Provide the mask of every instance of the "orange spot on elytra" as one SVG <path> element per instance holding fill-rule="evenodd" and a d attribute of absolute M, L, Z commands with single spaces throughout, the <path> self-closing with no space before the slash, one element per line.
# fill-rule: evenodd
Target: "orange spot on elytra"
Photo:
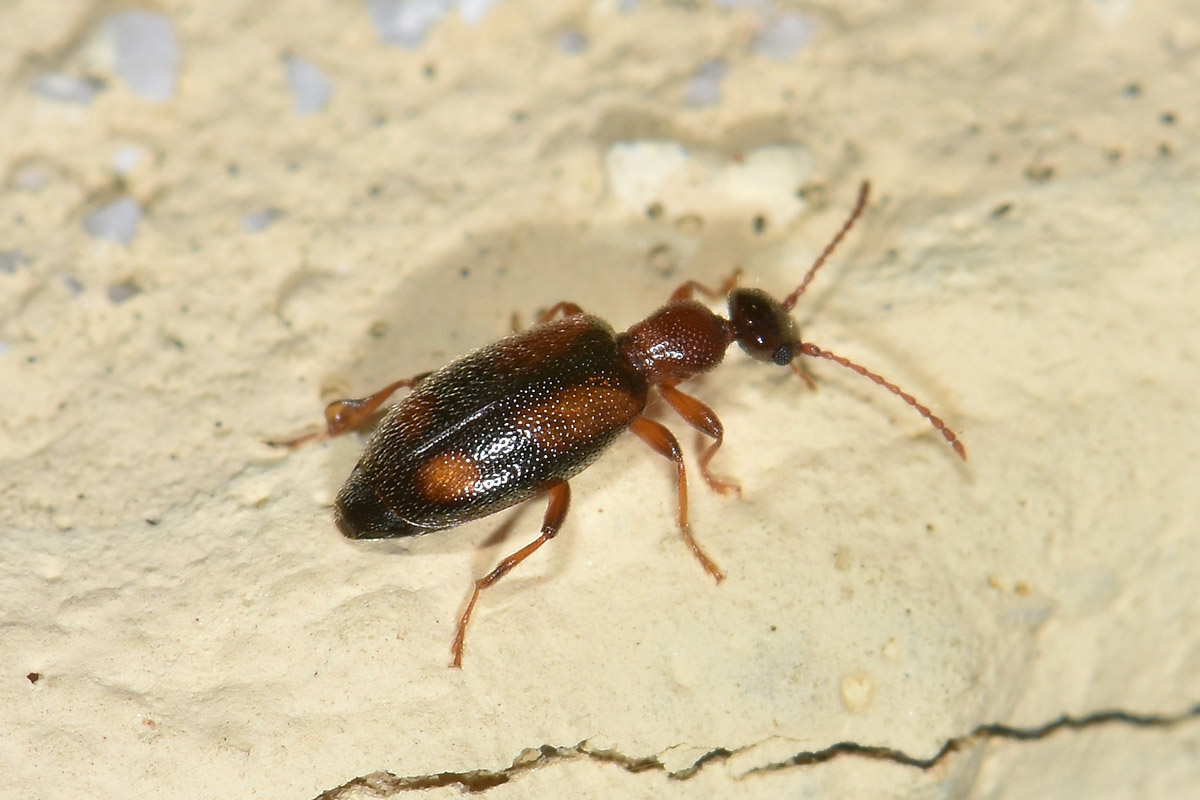
<path fill-rule="evenodd" d="M 481 475 L 479 465 L 466 454 L 459 452 L 449 452 L 433 456 L 418 469 L 416 476 L 418 492 L 433 503 L 447 504 L 462 500 L 477 492 Z"/>
<path fill-rule="evenodd" d="M 636 398 L 622 390 L 600 385 L 585 385 L 561 389 L 545 402 L 522 411 L 514 422 L 529 433 L 534 440 L 547 450 L 563 452 L 624 425 L 639 414 L 641 409 Z"/>

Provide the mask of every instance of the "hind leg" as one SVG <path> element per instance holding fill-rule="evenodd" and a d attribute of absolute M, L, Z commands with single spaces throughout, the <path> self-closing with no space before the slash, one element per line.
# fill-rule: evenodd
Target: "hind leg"
<path fill-rule="evenodd" d="M 548 503 L 539 537 L 532 542 L 506 557 L 489 573 L 475 582 L 466 607 L 459 620 L 451 649 L 452 657 L 451 667 L 461 669 L 466 629 L 481 592 L 493 585 L 524 560 L 557 534 L 565 520 L 569 506 L 570 496 L 569 485 L 564 481 L 557 481 L 547 491 Z"/>
<path fill-rule="evenodd" d="M 426 372 L 412 378 L 398 380 L 378 391 L 364 398 L 335 400 L 325 408 L 326 430 L 309 433 L 289 440 L 267 442 L 269 446 L 294 449 L 303 445 L 344 434 L 364 425 L 392 394 L 399 389 L 413 387 L 430 374 Z"/>

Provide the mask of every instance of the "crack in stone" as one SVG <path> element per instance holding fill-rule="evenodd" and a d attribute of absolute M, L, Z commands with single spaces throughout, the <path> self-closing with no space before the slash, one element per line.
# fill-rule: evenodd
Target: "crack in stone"
<path fill-rule="evenodd" d="M 370 796 L 388 797 L 407 791 L 456 786 L 466 793 L 480 793 L 504 784 L 526 772 L 553 764 L 584 759 L 617 766 L 633 774 L 651 770 L 661 771 L 673 780 L 687 780 L 712 762 L 723 762 L 755 745 L 734 749 L 716 748 L 706 753 L 685 769 L 671 772 L 657 756 L 636 757 L 605 749 L 591 749 L 585 740 L 573 746 L 546 745 L 522 751 L 507 768 L 435 773 L 412 776 L 398 776 L 388 772 L 379 772 L 356 778 L 317 796 L 314 800 L 342 800 L 356 790 L 365 789 Z M 980 725 L 969 733 L 947 740 L 935 754 L 927 758 L 918 758 L 895 748 L 842 741 L 820 750 L 798 752 L 789 759 L 749 769 L 745 774 L 752 775 L 823 763 L 839 757 L 857 757 L 889 761 L 927 771 L 954 753 L 990 740 L 1030 741 L 1045 738 L 1063 730 L 1078 730 L 1102 725 L 1119 724 L 1135 727 L 1168 728 L 1200 718 L 1200 702 L 1177 714 L 1144 714 L 1112 709 L 1077 717 L 1064 715 L 1041 726 L 1022 728 L 996 723 Z"/>
<path fill-rule="evenodd" d="M 1078 717 L 1064 715 L 1043 725 L 1030 728 L 1020 728 L 998 723 L 980 725 L 968 734 L 947 740 L 934 756 L 924 759 L 915 757 L 897 749 L 846 742 L 837 743 L 821 750 L 798 753 L 788 760 L 747 770 L 747 774 L 770 772 L 790 767 L 822 763 L 844 755 L 892 761 L 899 764 L 929 770 L 954 753 L 992 739 L 1031 741 L 1045 738 L 1061 730 L 1074 730 L 1114 723 L 1138 727 L 1168 728 L 1196 719 L 1200 719 L 1200 702 L 1181 713 L 1172 715 L 1154 714 L 1140 714 L 1119 710 L 1105 710 Z"/>

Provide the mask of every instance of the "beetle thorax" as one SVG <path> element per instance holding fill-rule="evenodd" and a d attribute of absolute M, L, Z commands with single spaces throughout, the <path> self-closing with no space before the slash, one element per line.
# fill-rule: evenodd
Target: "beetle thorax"
<path fill-rule="evenodd" d="M 733 339 L 729 322 L 694 300 L 679 300 L 668 303 L 646 319 L 634 325 L 618 338 L 618 347 L 623 358 L 651 384 L 667 381 L 680 381 L 710 370 L 720 363 Z"/>

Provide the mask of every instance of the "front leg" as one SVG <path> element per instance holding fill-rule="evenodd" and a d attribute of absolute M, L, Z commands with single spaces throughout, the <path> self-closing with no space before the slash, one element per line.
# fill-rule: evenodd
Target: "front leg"
<path fill-rule="evenodd" d="M 661 455 L 669 459 L 675 464 L 676 470 L 678 526 L 688 547 L 699 561 L 704 569 L 719 583 L 724 580 L 724 574 L 716 564 L 701 548 L 691 532 L 688 515 L 686 472 L 681 449 L 676 439 L 666 427 L 657 422 L 640 416 L 631 423 L 630 430 Z"/>
<path fill-rule="evenodd" d="M 669 298 L 669 302 L 692 299 L 694 293 L 698 292 L 711 300 L 723 299 L 732 289 L 736 287 L 742 273 L 742 268 L 739 266 L 724 280 L 717 289 L 710 288 L 694 280 L 689 280 L 676 289 Z"/>
<path fill-rule="evenodd" d="M 699 431 L 715 440 L 702 454 L 699 460 L 701 471 L 706 481 L 712 489 L 723 495 L 733 493 L 741 496 L 741 486 L 735 481 L 720 478 L 712 474 L 709 468 L 709 464 L 723 442 L 723 426 L 713 410 L 701 401 L 675 388 L 675 382 L 662 382 L 658 387 L 660 394 L 682 418 Z"/>

